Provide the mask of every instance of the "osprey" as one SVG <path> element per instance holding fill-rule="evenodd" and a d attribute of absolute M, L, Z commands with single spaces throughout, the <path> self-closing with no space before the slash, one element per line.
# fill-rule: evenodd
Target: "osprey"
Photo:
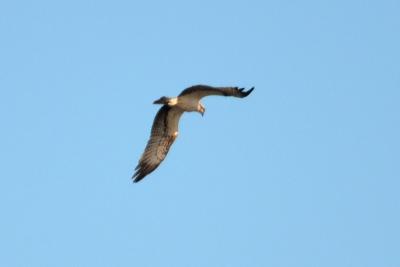
<path fill-rule="evenodd" d="M 178 126 L 181 115 L 185 112 L 198 112 L 203 116 L 205 112 L 205 108 L 200 102 L 201 98 L 211 95 L 230 96 L 241 98 L 247 97 L 254 89 L 254 87 L 244 92 L 244 88 L 232 87 L 214 87 L 203 85 L 197 85 L 188 88 L 181 92 L 179 96 L 170 98 L 164 96 L 154 102 L 153 104 L 159 104 L 163 105 L 158 112 L 154 120 L 151 131 L 151 135 L 144 152 L 141 157 L 132 178 L 134 182 L 138 182 L 157 168 L 165 158 L 171 146 L 178 135 Z"/>

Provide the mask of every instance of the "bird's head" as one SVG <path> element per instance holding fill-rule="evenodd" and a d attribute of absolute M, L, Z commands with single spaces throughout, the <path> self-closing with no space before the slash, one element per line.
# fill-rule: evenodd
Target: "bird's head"
<path fill-rule="evenodd" d="M 164 96 L 159 99 L 154 101 L 153 104 L 161 104 L 165 105 L 163 104 L 168 104 L 169 98 L 165 96 Z"/>
<path fill-rule="evenodd" d="M 198 107 L 198 111 L 203 117 L 206 110 L 204 106 L 200 103 L 199 103 Z"/>

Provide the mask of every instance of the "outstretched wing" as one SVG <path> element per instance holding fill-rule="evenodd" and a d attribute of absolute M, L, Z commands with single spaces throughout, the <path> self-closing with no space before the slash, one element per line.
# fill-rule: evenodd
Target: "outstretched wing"
<path fill-rule="evenodd" d="M 247 91 L 244 91 L 244 88 L 232 87 L 215 87 L 204 85 L 196 85 L 191 87 L 190 87 L 181 92 L 182 93 L 178 96 L 181 97 L 190 97 L 196 99 L 197 101 L 206 96 L 213 95 L 230 96 L 242 98 L 247 97 L 254 89 L 254 87 L 253 87 Z"/>
<path fill-rule="evenodd" d="M 175 140 L 178 134 L 178 126 L 180 117 L 184 111 L 177 107 L 169 107 L 168 105 L 164 105 L 158 112 L 154 120 L 151 132 L 151 135 L 144 152 L 140 159 L 135 171 L 136 171 L 132 178 L 136 182 L 137 182 L 156 169 L 165 158 L 171 146 Z"/>

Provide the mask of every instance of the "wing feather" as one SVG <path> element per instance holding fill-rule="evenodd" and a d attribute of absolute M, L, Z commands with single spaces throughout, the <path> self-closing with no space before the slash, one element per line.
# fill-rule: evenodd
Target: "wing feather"
<path fill-rule="evenodd" d="M 184 111 L 177 107 L 171 107 L 164 105 L 158 112 L 154 120 L 150 138 L 135 170 L 135 173 L 132 178 L 134 182 L 138 182 L 144 178 L 147 175 L 156 169 L 165 158 L 170 148 L 177 136 L 179 120 Z"/>
<path fill-rule="evenodd" d="M 204 85 L 196 85 L 188 88 L 182 91 L 179 97 L 185 97 L 183 96 L 195 98 L 196 100 L 200 100 L 202 98 L 206 96 L 214 95 L 227 96 L 231 96 L 241 98 L 247 97 L 254 89 L 254 87 L 253 87 L 247 91 L 244 91 L 244 88 L 234 87 L 215 87 Z"/>

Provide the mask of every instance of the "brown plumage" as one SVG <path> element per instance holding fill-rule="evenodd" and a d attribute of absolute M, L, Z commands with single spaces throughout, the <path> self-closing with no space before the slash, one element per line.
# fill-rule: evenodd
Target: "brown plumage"
<path fill-rule="evenodd" d="M 232 96 L 242 98 L 248 96 L 254 89 L 254 87 L 247 91 L 244 91 L 244 88 L 232 87 L 215 87 L 204 85 L 197 85 L 190 87 L 182 91 L 179 96 L 180 97 L 187 95 L 193 95 L 191 96 L 198 98 L 196 99 L 200 99 L 203 97 L 211 95 Z"/>
<path fill-rule="evenodd" d="M 244 91 L 244 88 L 232 87 L 214 87 L 203 85 L 197 85 L 188 88 L 181 92 L 179 96 L 174 98 L 163 97 L 153 103 L 158 104 L 164 104 L 158 112 L 154 120 L 151 132 L 151 136 L 135 170 L 135 174 L 132 177 L 135 183 L 141 180 L 156 169 L 165 158 L 171 146 L 178 135 L 178 126 L 181 115 L 186 111 L 195 111 L 204 114 L 205 110 L 204 106 L 199 102 L 202 97 L 211 95 L 232 96 L 242 98 L 247 96 L 253 91 L 254 87 L 247 91 Z"/>
<path fill-rule="evenodd" d="M 137 182 L 156 169 L 165 158 L 170 148 L 177 136 L 178 128 L 178 124 L 180 117 L 184 111 L 180 108 L 164 105 L 158 112 L 154 120 L 151 132 L 151 135 L 144 152 L 135 170 L 136 171 L 133 177 L 135 182 Z"/>

